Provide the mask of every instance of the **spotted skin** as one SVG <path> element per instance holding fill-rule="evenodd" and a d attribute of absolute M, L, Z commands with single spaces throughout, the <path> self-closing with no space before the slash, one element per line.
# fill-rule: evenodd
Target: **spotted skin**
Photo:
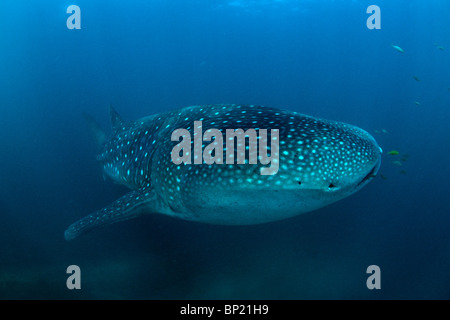
<path fill-rule="evenodd" d="M 146 213 L 160 213 L 188 220 L 218 224 L 241 225 L 262 223 L 283 219 L 314 210 L 346 197 L 360 189 L 376 175 L 381 161 L 381 150 L 372 136 L 358 127 L 338 122 L 320 119 L 293 112 L 263 106 L 243 105 L 207 105 L 188 107 L 144 118 L 131 123 L 125 123 L 115 111 L 111 112 L 114 132 L 111 138 L 103 144 L 103 148 L 98 158 L 106 174 L 116 181 L 129 187 L 132 191 L 108 206 L 72 224 L 65 232 L 65 239 L 70 240 L 98 226 L 133 218 Z M 250 129 L 279 129 L 279 153 L 272 155 L 272 162 L 278 160 L 278 172 L 272 175 L 261 175 L 260 169 L 270 165 L 248 164 L 248 151 L 246 151 L 246 164 L 230 164 L 226 162 L 226 129 Z M 172 149 L 178 142 L 170 140 L 174 129 L 184 128 L 191 133 L 192 152 L 194 148 L 194 121 L 202 121 L 202 132 L 214 128 L 223 132 L 224 164 L 174 164 L 171 157 Z M 211 142 L 203 142 L 202 149 Z M 241 150 L 235 145 L 235 153 Z M 270 142 L 268 148 L 270 154 Z"/>

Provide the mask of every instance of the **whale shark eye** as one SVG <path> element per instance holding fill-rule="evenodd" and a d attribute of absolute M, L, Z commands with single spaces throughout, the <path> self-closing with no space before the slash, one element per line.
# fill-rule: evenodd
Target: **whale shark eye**
<path fill-rule="evenodd" d="M 303 183 L 301 181 L 297 181 L 298 185 L 301 185 Z"/>
<path fill-rule="evenodd" d="M 332 189 L 336 187 L 333 183 L 330 183 L 328 187 L 328 188 Z"/>

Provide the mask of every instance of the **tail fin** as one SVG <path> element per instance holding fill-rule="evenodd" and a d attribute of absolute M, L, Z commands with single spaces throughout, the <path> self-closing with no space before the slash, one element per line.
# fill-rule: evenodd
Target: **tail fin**
<path fill-rule="evenodd" d="M 92 134 L 96 142 L 99 146 L 102 146 L 107 140 L 107 136 L 105 132 L 94 118 L 88 114 L 84 113 L 83 115 Z"/>

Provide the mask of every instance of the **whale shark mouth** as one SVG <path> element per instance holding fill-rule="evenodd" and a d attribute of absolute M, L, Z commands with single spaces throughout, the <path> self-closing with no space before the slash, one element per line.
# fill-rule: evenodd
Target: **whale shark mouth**
<path fill-rule="evenodd" d="M 377 162 L 368 174 L 358 183 L 357 187 L 361 186 L 369 181 L 376 176 L 381 165 L 381 157 L 380 157 Z"/>

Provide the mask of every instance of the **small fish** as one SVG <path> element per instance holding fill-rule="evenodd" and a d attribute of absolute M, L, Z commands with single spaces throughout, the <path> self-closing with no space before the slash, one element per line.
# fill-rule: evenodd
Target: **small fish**
<path fill-rule="evenodd" d="M 418 76 L 414 75 L 413 78 L 415 80 L 418 82 L 422 81 L 421 80 Z"/>
<path fill-rule="evenodd" d="M 392 161 L 392 165 L 393 164 L 396 166 L 402 166 L 402 163 L 400 161 L 396 160 L 397 161 Z"/>
<path fill-rule="evenodd" d="M 387 177 L 385 175 L 381 174 L 379 174 L 380 178 L 383 180 L 387 180 Z"/>
<path fill-rule="evenodd" d="M 438 46 L 437 48 L 442 51 L 443 51 L 446 49 L 442 46 Z"/>
<path fill-rule="evenodd" d="M 382 133 L 386 134 L 389 132 L 385 129 L 381 129 Z"/>
<path fill-rule="evenodd" d="M 418 106 L 419 106 L 422 104 L 418 101 L 414 101 L 414 104 Z"/>
<path fill-rule="evenodd" d="M 400 174 L 407 174 L 407 171 L 406 170 L 402 170 L 401 169 Z"/>
<path fill-rule="evenodd" d="M 392 150 L 387 153 L 390 155 L 399 155 L 399 151 L 395 150 Z"/>
<path fill-rule="evenodd" d="M 391 45 L 391 47 L 395 49 L 397 51 L 401 53 L 405 53 L 405 51 L 400 47 L 395 45 Z"/>

